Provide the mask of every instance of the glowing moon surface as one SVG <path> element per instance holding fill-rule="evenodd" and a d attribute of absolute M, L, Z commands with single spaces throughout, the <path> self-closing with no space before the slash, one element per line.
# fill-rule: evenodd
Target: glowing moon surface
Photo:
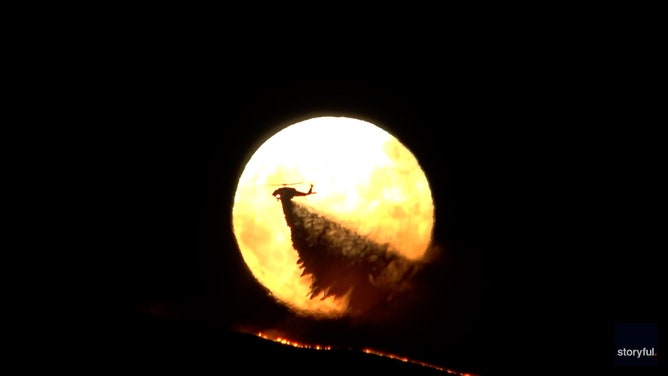
<path fill-rule="evenodd" d="M 430 245 L 434 221 L 434 207 L 429 184 L 423 171 L 415 157 L 399 140 L 378 126 L 365 121 L 344 117 L 318 117 L 296 123 L 281 130 L 264 142 L 249 159 L 238 181 L 232 213 L 233 229 L 242 256 L 253 275 L 279 301 L 300 314 L 311 315 L 341 316 L 346 313 L 347 299 L 331 297 L 311 299 L 309 295 L 310 280 L 302 272 L 297 262 L 299 257 L 292 244 L 290 231 L 280 202 L 271 193 L 284 184 L 306 193 L 312 183 L 315 194 L 292 198 L 306 207 L 336 221 L 364 237 L 379 243 L 385 243 L 398 253 L 411 260 L 420 260 Z"/>

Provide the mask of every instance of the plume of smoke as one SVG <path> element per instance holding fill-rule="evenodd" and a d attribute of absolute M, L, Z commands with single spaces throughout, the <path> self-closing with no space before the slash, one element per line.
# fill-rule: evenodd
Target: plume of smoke
<path fill-rule="evenodd" d="M 310 291 L 310 299 L 319 297 L 323 299 L 330 296 L 338 297 L 349 296 L 349 313 L 361 313 L 383 300 L 391 299 L 393 295 L 407 288 L 411 276 L 419 269 L 419 264 L 402 256 L 387 244 L 380 244 L 307 207 L 286 198 L 281 200 L 287 224 L 291 230 L 292 243 L 299 256 L 298 263 L 303 270 L 302 276 L 310 276 L 312 281 Z"/>

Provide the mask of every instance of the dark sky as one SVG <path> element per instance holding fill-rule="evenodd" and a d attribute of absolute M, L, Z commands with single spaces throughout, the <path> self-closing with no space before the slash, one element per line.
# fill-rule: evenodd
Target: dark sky
<path fill-rule="evenodd" d="M 643 72 L 630 73 L 607 52 L 527 43 L 507 44 L 482 37 L 482 44 L 456 45 L 442 53 L 425 53 L 418 49 L 362 48 L 348 53 L 322 45 L 291 49 L 255 47 L 241 50 L 206 40 L 148 39 L 99 50 L 84 69 L 79 98 L 84 134 L 73 161 L 87 176 L 78 191 L 92 220 L 84 224 L 89 277 L 102 282 L 102 288 L 82 282 L 82 300 L 100 301 L 91 315 L 103 313 L 107 324 L 136 311 L 213 328 L 261 327 L 294 330 L 295 336 L 382 348 L 464 370 L 481 372 L 541 364 L 610 366 L 613 323 L 629 321 L 658 322 L 658 251 L 652 237 L 662 213 L 654 210 L 658 194 L 658 128 L 652 112 L 658 101 L 645 88 Z M 405 298 L 407 302 L 371 318 L 321 323 L 298 319 L 270 300 L 245 269 L 231 231 L 231 206 L 236 182 L 245 161 L 259 144 L 282 126 L 317 115 L 352 116 L 381 125 L 414 152 L 430 182 L 436 207 L 434 239 L 443 252 L 419 277 L 420 293 Z"/>

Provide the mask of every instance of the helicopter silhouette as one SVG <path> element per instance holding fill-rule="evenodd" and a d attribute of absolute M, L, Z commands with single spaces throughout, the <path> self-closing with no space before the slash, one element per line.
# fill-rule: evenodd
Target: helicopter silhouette
<path fill-rule="evenodd" d="M 288 187 L 284 185 L 284 186 L 275 190 L 272 194 L 277 200 L 284 199 L 290 200 L 294 197 L 299 196 L 306 196 L 317 193 L 313 191 L 313 184 L 310 184 L 310 188 L 309 188 L 308 192 L 302 192 L 292 187 Z"/>

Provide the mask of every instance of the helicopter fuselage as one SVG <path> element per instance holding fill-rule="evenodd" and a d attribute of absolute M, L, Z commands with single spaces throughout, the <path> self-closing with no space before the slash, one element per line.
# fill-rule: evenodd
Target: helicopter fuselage
<path fill-rule="evenodd" d="M 312 184 L 308 192 L 303 192 L 299 191 L 294 188 L 290 187 L 283 187 L 275 190 L 272 195 L 278 199 L 285 199 L 289 200 L 296 196 L 305 196 L 310 195 L 316 193 L 312 191 Z"/>

